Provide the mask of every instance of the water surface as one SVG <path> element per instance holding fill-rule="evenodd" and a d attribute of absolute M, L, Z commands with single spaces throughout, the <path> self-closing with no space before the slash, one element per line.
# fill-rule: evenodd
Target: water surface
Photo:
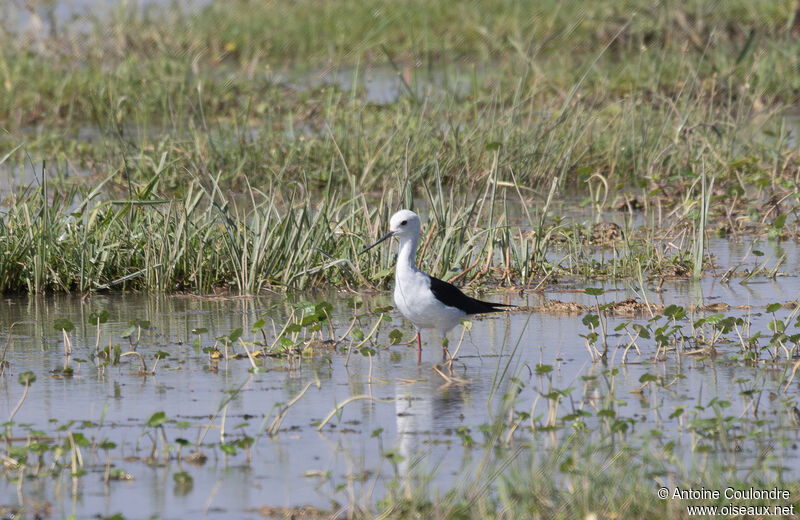
<path fill-rule="evenodd" d="M 565 416 L 575 407 L 592 412 L 585 422 L 591 429 L 603 426 L 594 409 L 611 393 L 619 400 L 618 417 L 634 420 L 625 441 L 636 445 L 644 432 L 656 427 L 676 443 L 689 461 L 698 436 L 668 416 L 675 410 L 706 406 L 712 397 L 731 403 L 724 413 L 744 417 L 753 412 L 743 389 L 763 395 L 759 410 L 775 433 L 770 438 L 776 469 L 796 478 L 797 452 L 790 441 L 798 434 L 787 413 L 800 382 L 784 395 L 782 371 L 736 362 L 739 351 L 735 344 L 719 343 L 717 360 L 670 355 L 663 361 L 656 360 L 654 341 L 640 340 L 641 356 L 630 351 L 625 366 L 620 363 L 628 338 L 613 328 L 633 318 L 610 317 L 608 323 L 611 358 L 608 365 L 589 360 L 580 316 L 538 312 L 520 312 L 475 319 L 460 348 L 453 375 L 464 383 L 448 383 L 433 370 L 443 357 L 434 335 L 426 335 L 422 364 L 418 365 L 413 345 L 387 346 L 391 329 L 399 328 L 407 342 L 414 332 L 394 310 L 378 329 L 374 355 L 342 352 L 357 341 L 348 337 L 337 351 L 288 361 L 282 357 L 259 362 L 261 371 L 252 374 L 247 358 L 213 361 L 202 348 L 214 345 L 215 339 L 242 327 L 246 339 L 262 340 L 249 330 L 260 317 L 269 342 L 284 325 L 301 299 L 334 302 L 330 320 L 338 338 L 351 326 L 356 302 L 362 302 L 355 327 L 367 334 L 379 318 L 371 311 L 391 304 L 389 294 L 361 295 L 334 293 L 289 296 L 227 297 L 96 295 L 83 300 L 77 297 L 7 298 L 0 305 L 0 338 L 12 332 L 6 356 L 11 371 L 0 379 L 0 416 L 6 418 L 23 393 L 17 375 L 30 370 L 38 376 L 11 427 L 17 446 L 32 433 L 62 440 L 68 432 L 80 432 L 91 441 L 111 440 L 118 446 L 109 451 L 112 468 L 126 470 L 135 480 L 104 483 L 105 454 L 101 449 L 82 448 L 85 474 L 73 482 L 68 471 L 49 477 L 24 480 L 20 496 L 10 474 L 0 482 L 1 507 L 50 503 L 56 517 L 124 514 L 124 518 L 256 517 L 259 507 L 312 505 L 329 511 L 359 503 L 372 507 L 385 494 L 387 482 L 435 471 L 435 488 L 444 491 L 457 484 L 460 475 L 481 456 L 482 428 L 496 420 L 501 400 L 513 377 L 524 383 L 516 399 L 517 409 L 529 411 L 540 426 L 548 409 L 547 392 L 572 388 L 558 406 L 558 417 Z M 772 317 L 760 306 L 799 299 L 797 276 L 742 285 L 709 279 L 665 283 L 660 292 L 648 290 L 647 299 L 654 303 L 753 305 L 725 313 L 750 320 L 752 331 L 765 331 Z M 143 330 L 136 349 L 152 368 L 157 351 L 169 355 L 158 363 L 155 375 L 143 376 L 136 356 L 124 356 L 117 366 L 97 367 L 93 359 L 96 329 L 87 318 L 93 309 L 107 309 L 111 317 L 101 328 L 100 345 L 120 344 L 125 353 L 132 340 L 119 337 L 133 319 L 148 320 L 152 328 Z M 539 305 L 551 299 L 594 305 L 595 298 L 574 290 L 560 289 L 541 294 L 489 296 L 519 305 Z M 528 450 L 548 449 L 554 434 L 536 433 L 523 421 L 513 437 Z M 58 318 L 69 318 L 77 327 L 71 334 L 73 375 L 65 377 L 63 337 L 52 326 Z M 275 418 L 275 407 L 296 397 L 309 382 L 313 384 L 288 411 L 276 436 L 259 433 Z M 152 448 L 159 435 L 145 423 L 156 412 L 165 412 L 165 435 L 173 450 L 166 459 L 159 440 L 154 458 Z M 735 463 L 746 471 L 762 451 L 762 440 L 744 439 Z M 600 303 L 636 296 L 638 289 L 626 284 L 608 285 Z M 675 381 L 664 391 L 637 393 L 644 374 Z M 208 459 L 199 465 L 176 459 L 177 438 L 189 440 L 182 455 L 202 451 Z M 233 455 L 220 449 L 220 442 L 234 443 L 246 435 L 255 438 L 249 454 L 240 446 Z M 319 432 L 316 427 L 340 402 L 361 396 L 348 404 Z M 184 470 L 194 479 L 189 488 L 177 486 L 173 476 Z M 619 369 L 612 389 L 607 383 L 609 366 Z M 450 333 L 452 352 L 462 332 L 459 326 Z M 199 347 L 192 345 L 198 328 L 206 328 Z M 712 455 L 725 463 L 731 454 L 712 451 Z M 553 366 L 553 372 L 536 375 L 536 367 Z M 695 412 L 698 417 L 714 416 L 711 410 Z M 234 344 L 229 352 L 245 353 Z M 780 316 L 797 312 L 782 308 Z M 697 311 L 694 319 L 712 313 Z M 633 320 L 647 324 L 647 315 Z"/>

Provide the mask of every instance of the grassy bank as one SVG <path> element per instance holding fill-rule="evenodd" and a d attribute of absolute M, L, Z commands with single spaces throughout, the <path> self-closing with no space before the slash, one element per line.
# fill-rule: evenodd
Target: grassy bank
<path fill-rule="evenodd" d="M 434 206 L 430 265 L 441 274 L 471 279 L 494 268 L 505 283 L 529 283 L 550 272 L 543 256 L 552 238 L 572 244 L 593 231 L 582 221 L 558 220 L 558 209 L 540 220 L 547 192 L 556 179 L 555 202 L 569 190 L 602 212 L 618 207 L 657 223 L 637 238 L 688 232 L 697 240 L 706 228 L 700 217 L 706 207 L 719 234 L 769 233 L 778 238 L 794 238 L 798 156 L 790 110 L 800 87 L 794 2 L 664 2 L 655 7 L 643 3 L 457 2 L 251 2 L 240 0 L 194 10 L 112 9 L 110 15 L 81 24 L 64 22 L 39 32 L 6 25 L 0 33 L 0 127 L 0 175 L 34 187 L 6 193 L 3 291 L 84 290 L 115 288 L 206 291 L 222 286 L 240 289 L 358 284 L 358 266 L 366 279 L 380 278 L 387 264 L 352 266 L 361 236 L 373 237 L 399 201 L 424 200 Z M 511 199 L 528 208 L 517 228 L 487 209 L 479 218 L 469 212 L 479 196 Z M 620 276 L 637 271 L 628 266 L 585 268 L 580 276 Z M 692 266 L 693 241 L 666 260 Z M 475 231 L 447 247 L 445 225 Z M 659 254 L 643 270 L 659 277 L 665 266 Z M 639 253 L 625 258 L 654 256 L 645 240 Z M 46 190 L 41 186 L 43 165 L 52 177 Z M 101 182 L 104 188 L 84 204 L 84 197 Z M 712 197 L 703 199 L 702 173 Z M 457 201 L 456 209 L 445 211 L 447 199 Z"/>
<path fill-rule="evenodd" d="M 358 253 L 385 232 L 386 223 L 396 208 L 423 205 L 421 212 L 429 216 L 422 229 L 421 267 L 434 275 L 476 287 L 504 285 L 530 289 L 546 287 L 567 279 L 598 280 L 634 279 L 639 283 L 701 274 L 710 267 L 725 278 L 774 276 L 783 268 L 785 259 L 754 261 L 753 266 L 716 266 L 699 240 L 709 236 L 758 232 L 777 240 L 797 237 L 796 213 L 784 213 L 793 198 L 768 205 L 778 218 L 766 220 L 752 207 L 750 213 L 725 206 L 726 195 L 704 207 L 701 189 L 694 187 L 694 195 L 676 204 L 662 226 L 654 217 L 661 209 L 660 200 L 643 194 L 632 202 L 650 207 L 647 219 L 635 225 L 630 214 L 621 226 L 601 222 L 601 211 L 574 213 L 574 207 L 548 198 L 542 208 L 530 208 L 518 187 L 498 187 L 496 169 L 469 196 L 457 195 L 453 187 L 430 192 L 416 203 L 407 184 L 368 198 L 355 189 L 339 191 L 330 186 L 316 197 L 309 197 L 309 185 L 296 183 L 291 191 L 280 185 L 233 196 L 219 188 L 215 177 L 193 180 L 178 199 L 163 194 L 158 170 L 146 185 L 125 182 L 124 173 L 113 173 L 93 188 L 55 188 L 46 182 L 41 187 L 21 190 L 8 197 L 0 225 L 0 293 L 84 292 L 102 290 L 138 290 L 212 292 L 223 290 L 251 293 L 267 289 L 290 290 L 331 286 L 348 288 L 384 286 L 394 274 L 390 244 L 364 256 Z M 707 206 L 706 220 L 699 218 Z M 604 215 L 620 220 L 617 213 Z"/>
<path fill-rule="evenodd" d="M 8 148 L 21 144 L 38 159 L 83 166 L 98 175 L 123 166 L 123 160 L 168 153 L 165 176 L 179 192 L 189 172 L 203 169 L 221 173 L 226 185 L 242 188 L 245 172 L 253 185 L 303 175 L 321 184 L 348 180 L 347 172 L 359 172 L 364 190 L 387 187 L 386 173 L 402 173 L 414 183 L 433 182 L 433 160 L 448 181 L 467 187 L 487 172 L 495 155 L 486 149 L 500 145 L 499 165 L 505 179 L 534 187 L 557 174 L 564 184 L 579 184 L 597 172 L 613 183 L 668 181 L 686 171 L 696 172 L 702 163 L 720 177 L 734 174 L 742 163 L 774 181 L 797 161 L 781 131 L 780 110 L 797 100 L 800 74 L 790 58 L 798 54 L 792 2 L 663 3 L 654 9 L 634 2 L 566 5 L 496 1 L 490 5 L 457 2 L 323 3 L 220 2 L 193 13 L 118 10 L 77 36 L 67 23 L 54 34 L 24 39 L 7 29 L 0 37 L 0 60 L 6 94 L 0 98 L 1 144 Z M 358 81 L 374 63 L 397 68 L 403 81 L 394 103 L 368 103 Z M 341 89 L 327 73 L 340 71 L 357 87 Z M 13 159 L 22 163 L 25 154 L 18 150 Z M 764 127 L 776 135 L 765 140 Z"/>

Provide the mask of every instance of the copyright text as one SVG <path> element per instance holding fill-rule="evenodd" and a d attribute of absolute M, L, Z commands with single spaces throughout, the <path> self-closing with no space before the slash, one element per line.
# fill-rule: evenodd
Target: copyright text
<path fill-rule="evenodd" d="M 740 516 L 744 515 L 753 516 L 795 516 L 794 504 L 786 504 L 791 498 L 791 493 L 787 490 L 775 487 L 770 489 L 752 488 L 741 488 L 727 487 L 723 489 L 693 488 L 674 487 L 676 488 L 661 487 L 657 491 L 657 496 L 663 500 L 711 500 L 716 501 L 722 499 L 737 502 L 723 505 L 687 505 L 687 516 L 703 515 L 712 516 Z M 784 502 L 781 504 L 763 504 L 772 501 Z M 758 504 L 747 504 L 748 500 L 762 502 Z"/>

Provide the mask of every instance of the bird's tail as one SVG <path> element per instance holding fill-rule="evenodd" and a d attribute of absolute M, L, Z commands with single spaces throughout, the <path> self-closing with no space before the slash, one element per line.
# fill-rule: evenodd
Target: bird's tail
<path fill-rule="evenodd" d="M 485 306 L 486 310 L 480 311 L 485 313 L 496 312 L 502 312 L 510 310 L 518 306 L 511 304 L 505 304 L 493 302 L 480 302 Z"/>

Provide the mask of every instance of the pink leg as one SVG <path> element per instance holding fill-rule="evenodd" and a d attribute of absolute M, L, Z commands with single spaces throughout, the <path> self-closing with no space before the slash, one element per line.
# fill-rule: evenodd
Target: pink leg
<path fill-rule="evenodd" d="M 418 331 L 416 335 L 416 337 L 418 345 L 418 364 L 421 364 L 421 350 L 422 352 L 421 339 L 420 332 Z"/>

